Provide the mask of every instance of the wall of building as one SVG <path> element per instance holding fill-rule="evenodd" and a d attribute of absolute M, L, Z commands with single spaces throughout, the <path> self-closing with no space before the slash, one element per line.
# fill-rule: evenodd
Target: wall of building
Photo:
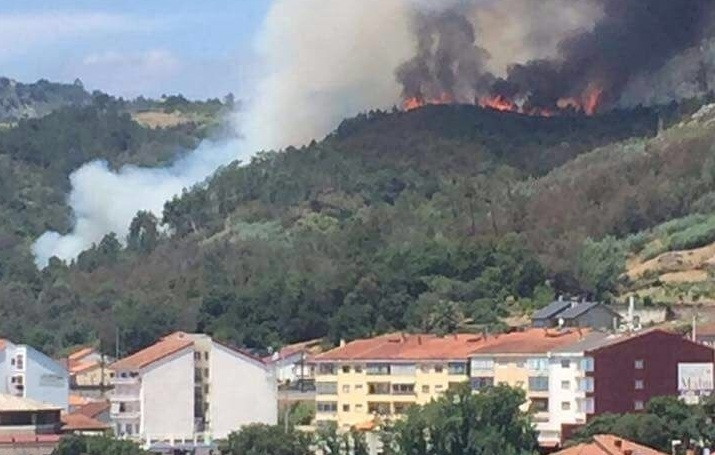
<path fill-rule="evenodd" d="M 257 360 L 213 342 L 210 351 L 209 365 L 210 370 L 209 393 L 209 419 L 212 438 L 224 438 L 231 432 L 246 424 L 255 423 L 277 424 L 277 386 L 273 370 Z"/>
<path fill-rule="evenodd" d="M 147 440 L 184 439 L 192 439 L 194 431 L 194 361 L 193 348 L 190 346 L 161 360 L 155 362 L 141 372 L 142 385 L 141 394 L 141 409 L 142 415 L 140 432 Z"/>
<path fill-rule="evenodd" d="M 579 379 L 586 377 L 590 373 L 582 369 L 583 356 L 578 354 L 561 354 L 552 356 L 549 360 L 549 420 L 542 425 L 542 440 L 552 442 L 562 442 L 562 425 L 585 424 L 587 416 L 579 407 L 580 401 L 586 398 L 586 392 L 579 389 Z"/>
<path fill-rule="evenodd" d="M 594 351 L 590 354 L 594 359 L 594 402 L 596 415 L 607 412 L 620 413 L 633 412 L 637 401 L 646 404 L 649 399 L 657 396 L 678 395 L 678 363 L 713 363 L 713 350 L 709 347 L 688 341 L 676 334 L 671 334 L 660 331 L 653 331 Z M 635 387 L 636 380 L 643 380 L 643 389 L 637 391 Z M 635 367 L 636 360 L 643 360 L 643 368 L 639 369 Z"/>
<path fill-rule="evenodd" d="M 599 328 L 608 330 L 612 330 L 618 323 L 619 319 L 617 315 L 602 305 L 598 305 L 574 319 L 567 322 L 567 326 L 582 327 Z M 616 322 L 614 325 L 614 318 Z"/>
<path fill-rule="evenodd" d="M 38 401 L 55 405 L 60 407 L 65 410 L 68 410 L 69 388 L 68 372 L 65 368 L 44 354 L 28 346 L 20 346 L 16 352 L 23 352 L 25 356 L 25 397 Z"/>

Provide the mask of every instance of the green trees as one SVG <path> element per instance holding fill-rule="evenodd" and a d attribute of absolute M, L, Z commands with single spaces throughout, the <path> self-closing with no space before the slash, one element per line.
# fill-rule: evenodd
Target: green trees
<path fill-rule="evenodd" d="M 52 455 L 149 455 L 150 452 L 143 451 L 137 444 L 130 441 L 116 439 L 104 436 L 90 436 L 70 435 L 62 438 L 58 446 L 52 453 Z"/>
<path fill-rule="evenodd" d="M 672 449 L 670 445 L 672 440 L 680 440 L 684 442 L 683 449 L 688 447 L 691 441 L 702 441 L 709 444 L 715 441 L 715 432 L 711 423 L 713 406 L 710 400 L 701 405 L 688 405 L 675 397 L 656 397 L 647 403 L 645 412 L 637 414 L 606 414 L 598 416 L 591 420 L 574 435 L 573 441 L 584 441 L 597 434 L 614 434 L 644 445 L 668 452 Z"/>
<path fill-rule="evenodd" d="M 310 449 L 310 438 L 305 434 L 291 430 L 287 431 L 281 426 L 273 426 L 262 424 L 252 424 L 244 427 L 240 430 L 230 434 L 225 445 L 220 448 L 223 454 L 232 455 L 309 455 L 313 453 Z"/>
<path fill-rule="evenodd" d="M 535 453 L 537 446 L 536 435 L 527 416 L 519 409 L 525 399 L 522 391 L 503 386 L 489 388 L 478 394 L 473 394 L 467 384 L 458 390 L 448 392 L 440 399 L 424 406 L 416 406 L 409 409 L 404 419 L 396 421 L 387 428 L 384 435 L 385 453 L 396 455 L 518 455 Z"/>

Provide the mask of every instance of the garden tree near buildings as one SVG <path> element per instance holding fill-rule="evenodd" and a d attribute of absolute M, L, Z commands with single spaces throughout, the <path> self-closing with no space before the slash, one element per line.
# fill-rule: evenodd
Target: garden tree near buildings
<path fill-rule="evenodd" d="M 229 435 L 224 445 L 220 447 L 221 453 L 225 455 L 312 455 L 310 436 L 291 429 L 287 431 L 281 425 L 251 424 L 245 426 Z"/>
<path fill-rule="evenodd" d="M 145 451 L 133 442 L 126 440 L 121 440 L 106 436 L 95 436 L 69 435 L 62 438 L 57 447 L 53 450 L 52 455 L 149 455 L 150 452 Z"/>
<path fill-rule="evenodd" d="M 524 391 L 504 386 L 490 387 L 477 394 L 472 393 L 470 386 L 465 384 L 454 390 L 448 391 L 444 396 L 424 406 L 414 406 L 409 409 L 404 418 L 387 424 L 383 435 L 386 453 L 393 455 L 523 455 L 536 453 L 537 439 L 528 415 L 521 411 L 520 407 L 525 401 Z"/>

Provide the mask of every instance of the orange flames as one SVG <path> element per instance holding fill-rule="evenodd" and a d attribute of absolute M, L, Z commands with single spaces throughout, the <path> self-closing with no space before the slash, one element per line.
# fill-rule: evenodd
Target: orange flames
<path fill-rule="evenodd" d="M 600 87 L 592 85 L 578 97 L 565 97 L 558 100 L 556 109 L 550 109 L 538 107 L 525 107 L 519 105 L 514 101 L 503 95 L 484 96 L 475 103 L 482 107 L 505 112 L 513 112 L 531 116 L 551 117 L 557 115 L 562 111 L 571 110 L 583 113 L 590 116 L 596 114 L 603 102 L 604 91 Z M 404 100 L 403 105 L 404 110 L 409 111 L 428 105 L 452 104 L 456 101 L 453 96 L 444 93 L 435 98 L 411 97 Z"/>

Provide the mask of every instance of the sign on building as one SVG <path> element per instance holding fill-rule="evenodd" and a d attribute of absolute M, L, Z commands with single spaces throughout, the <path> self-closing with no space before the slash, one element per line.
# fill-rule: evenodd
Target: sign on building
<path fill-rule="evenodd" d="M 689 404 L 696 404 L 700 401 L 700 397 L 710 395 L 714 388 L 713 363 L 678 363 L 678 389 L 683 400 Z"/>

